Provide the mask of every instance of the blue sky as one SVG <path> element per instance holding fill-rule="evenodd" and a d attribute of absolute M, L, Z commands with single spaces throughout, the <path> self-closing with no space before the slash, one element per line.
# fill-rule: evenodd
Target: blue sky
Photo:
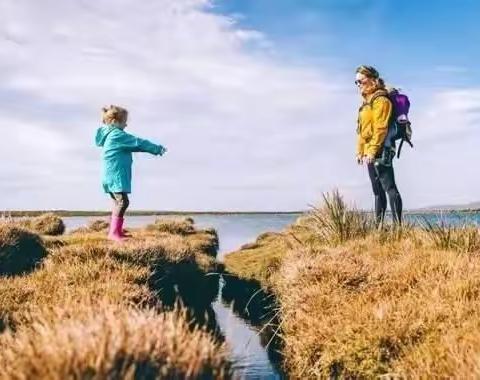
<path fill-rule="evenodd" d="M 298 210 L 320 201 L 322 193 L 337 188 L 360 207 L 372 208 L 372 195 L 366 169 L 355 164 L 355 125 L 360 98 L 353 83 L 355 66 L 365 63 L 377 66 L 389 84 L 400 86 L 411 98 L 415 149 L 406 148 L 401 159 L 395 164 L 397 181 L 407 209 L 437 204 L 460 204 L 479 200 L 480 177 L 471 174 L 471 163 L 478 162 L 480 99 L 478 1 L 469 0 L 450 1 L 336 0 L 141 0 L 62 0 L 4 0 L 0 2 L 0 127 L 3 143 L 0 156 L 0 209 L 108 209 L 111 201 L 101 191 L 101 152 L 92 144 L 102 105 L 118 104 L 130 109 L 129 132 L 163 144 L 170 150 L 162 159 L 136 154 L 131 205 L 132 209 L 197 210 Z"/>
<path fill-rule="evenodd" d="M 327 60 L 345 70 L 350 70 L 362 62 L 368 62 L 381 68 L 383 72 L 399 81 L 414 81 L 422 85 L 436 86 L 451 85 L 467 85 L 480 82 L 480 71 L 478 63 L 480 59 L 478 18 L 480 14 L 480 2 L 473 0 L 440 0 L 434 1 L 394 0 L 216 0 L 214 4 L 216 12 L 232 15 L 242 27 L 254 29 L 266 34 L 277 46 L 277 50 L 288 59 L 311 62 Z"/>

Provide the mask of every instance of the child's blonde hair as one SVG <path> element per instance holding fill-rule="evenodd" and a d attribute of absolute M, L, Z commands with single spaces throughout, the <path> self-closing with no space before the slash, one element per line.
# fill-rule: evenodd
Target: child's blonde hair
<path fill-rule="evenodd" d="M 112 124 L 117 123 L 122 124 L 127 121 L 126 120 L 128 115 L 128 111 L 125 109 L 121 107 L 113 105 L 111 105 L 102 108 L 102 122 L 105 124 Z"/>

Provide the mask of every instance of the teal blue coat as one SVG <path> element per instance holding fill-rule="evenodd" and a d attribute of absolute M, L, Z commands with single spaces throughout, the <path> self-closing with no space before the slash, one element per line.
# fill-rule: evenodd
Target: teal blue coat
<path fill-rule="evenodd" d="M 95 142 L 98 147 L 103 147 L 103 188 L 106 193 L 114 193 L 118 192 L 131 193 L 132 163 L 132 152 L 146 152 L 155 155 L 161 155 L 166 151 L 163 146 L 154 144 L 147 140 L 141 139 L 127 133 L 123 130 L 112 125 L 104 125 L 97 130 Z"/>

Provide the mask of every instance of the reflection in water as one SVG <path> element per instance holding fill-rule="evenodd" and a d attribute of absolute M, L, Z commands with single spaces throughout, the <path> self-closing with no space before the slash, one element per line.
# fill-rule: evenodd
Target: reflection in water
<path fill-rule="evenodd" d="M 213 305 L 221 331 L 225 334 L 226 340 L 231 346 L 234 364 L 235 376 L 248 379 L 281 379 L 280 362 L 278 339 L 273 338 L 272 329 L 263 327 L 265 323 L 269 321 L 273 325 L 276 321 L 272 318 L 273 312 L 272 297 L 263 293 L 257 285 L 227 274 L 220 279 L 219 298 Z M 264 348 L 268 345 L 268 349 Z"/>

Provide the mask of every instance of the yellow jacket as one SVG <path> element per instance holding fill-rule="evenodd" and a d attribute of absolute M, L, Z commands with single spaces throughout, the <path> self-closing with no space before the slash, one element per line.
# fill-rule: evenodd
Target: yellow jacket
<path fill-rule="evenodd" d="M 387 97 L 387 90 L 379 89 L 367 97 L 364 102 L 359 111 L 357 133 L 357 156 L 366 156 L 375 157 L 379 154 L 386 136 L 388 132 L 388 128 L 393 108 L 391 101 Z"/>

